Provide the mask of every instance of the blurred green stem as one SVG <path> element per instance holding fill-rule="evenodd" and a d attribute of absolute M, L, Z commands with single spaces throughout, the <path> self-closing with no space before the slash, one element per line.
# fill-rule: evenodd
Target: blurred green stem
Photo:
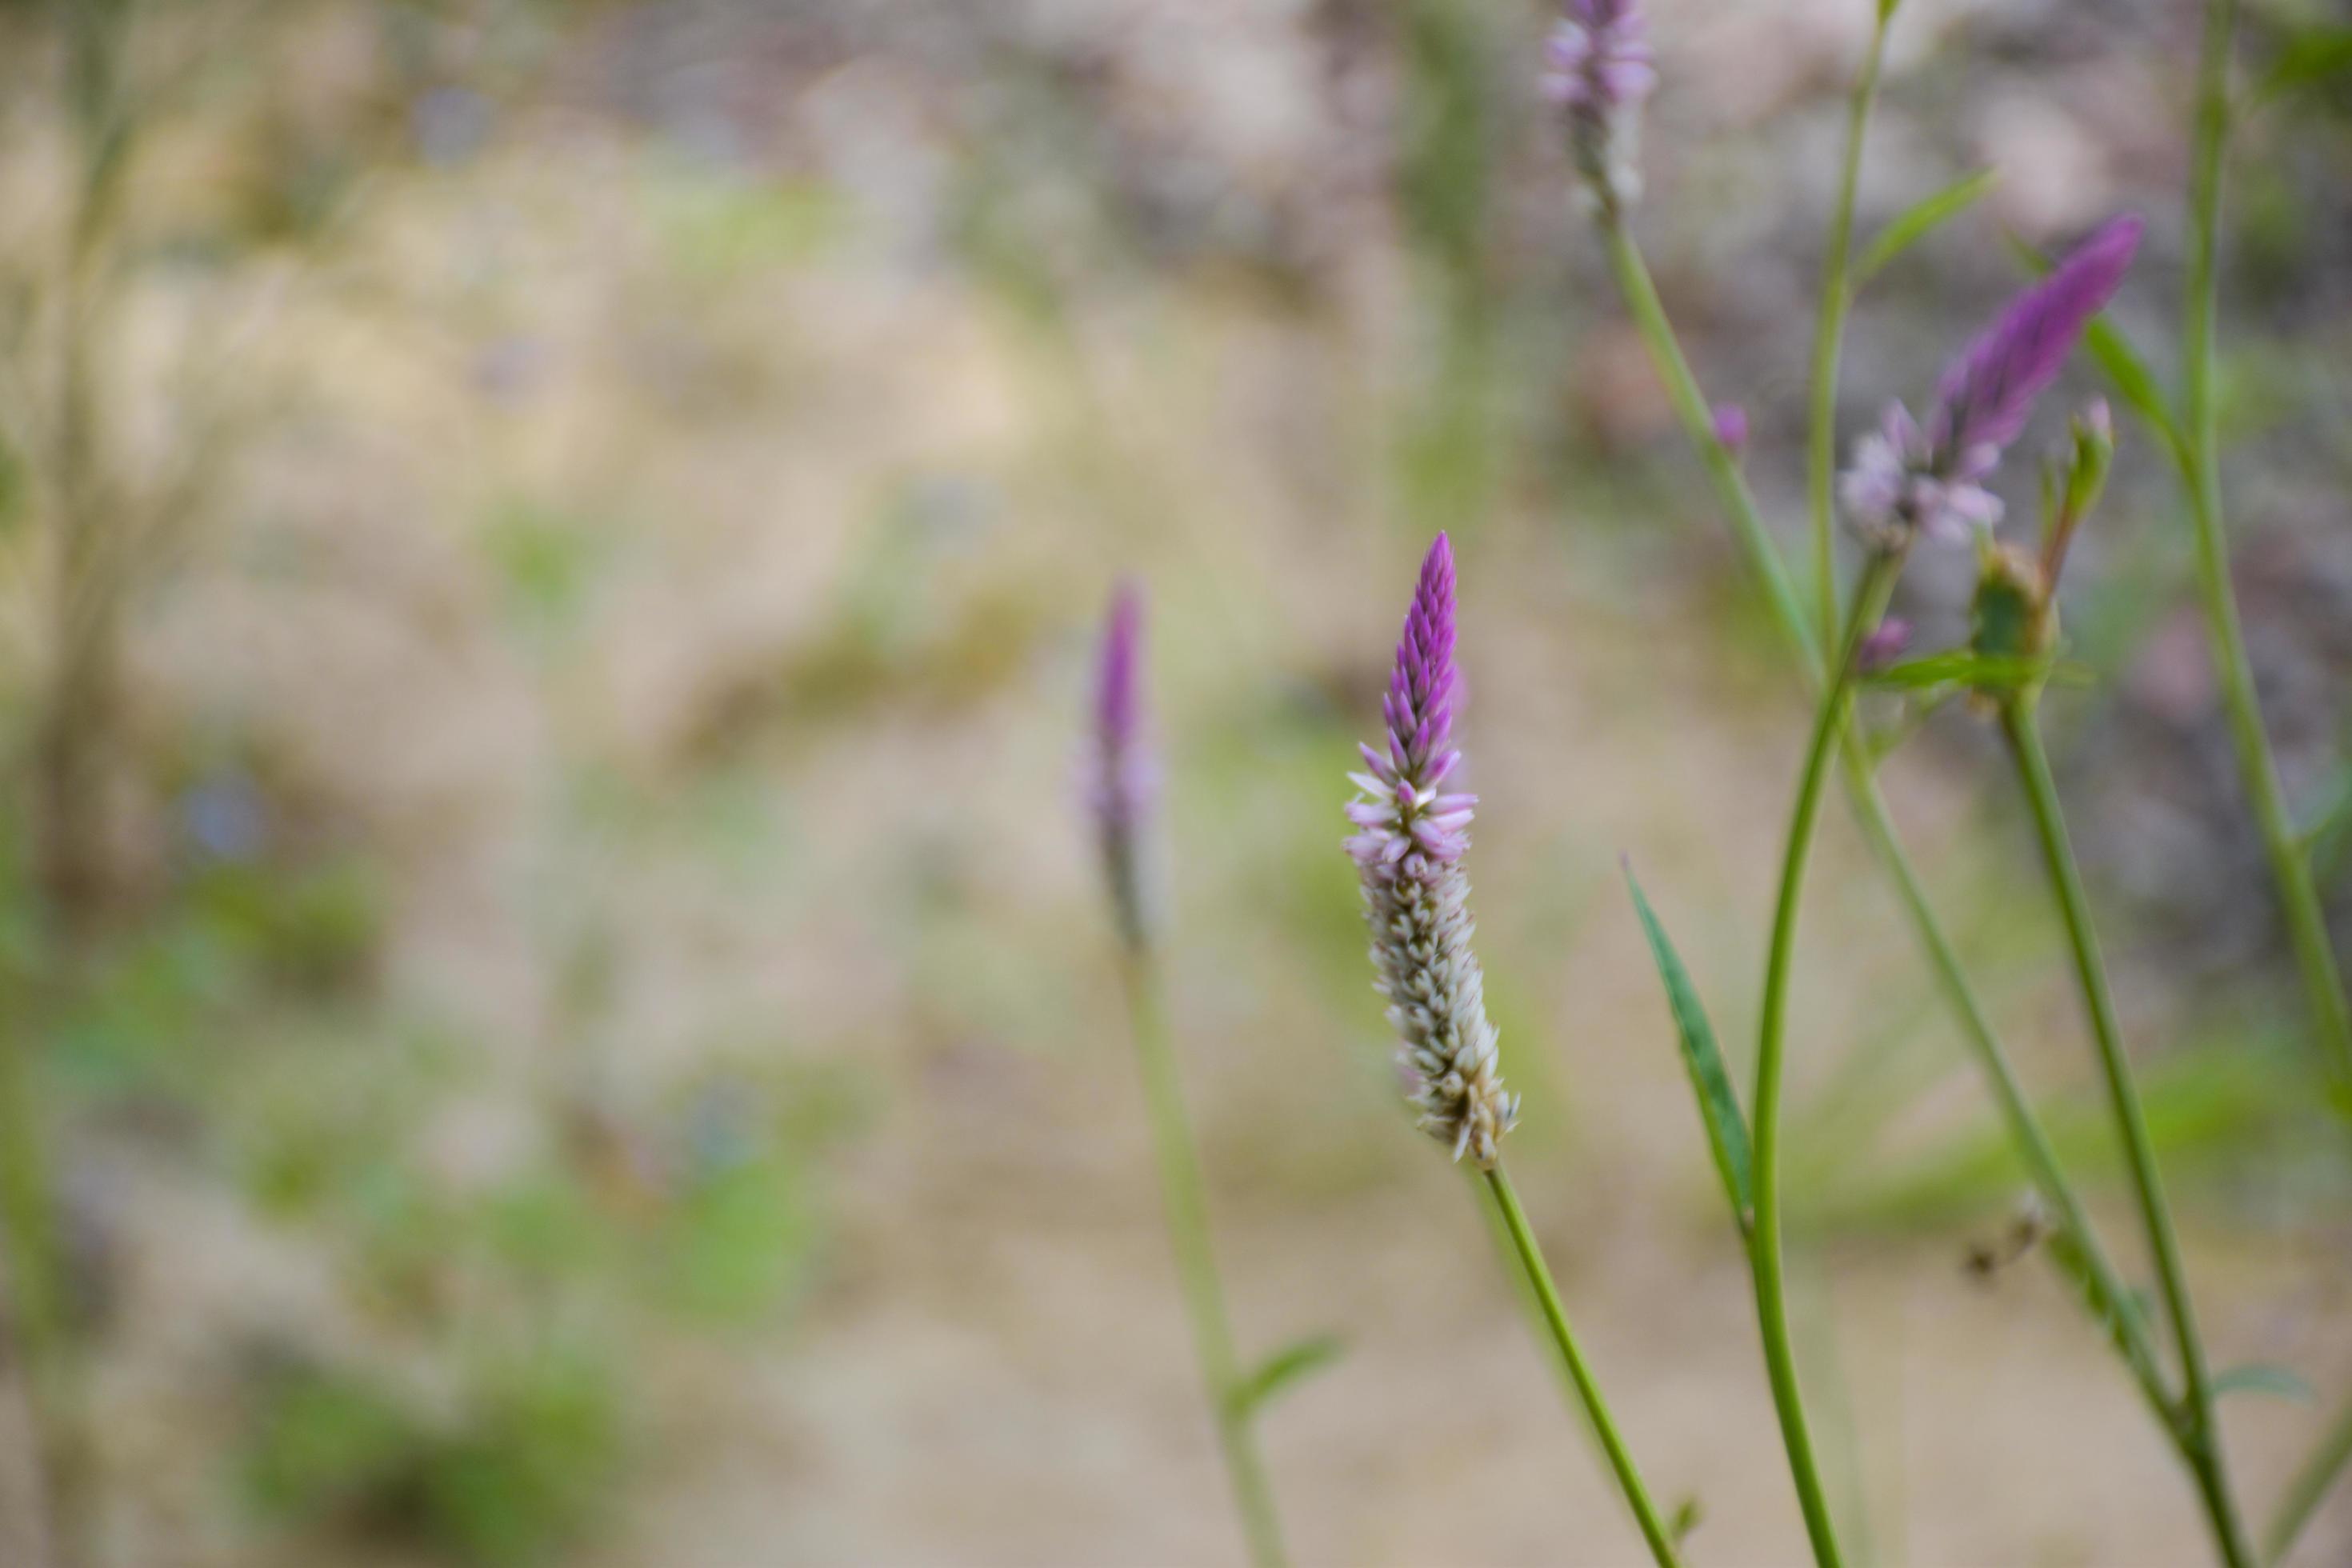
<path fill-rule="evenodd" d="M 1680 1568 L 1673 1537 L 1659 1518 L 1595 1379 L 1576 1342 L 1561 1300 L 1507 1173 L 1498 1165 L 1485 1173 L 1486 1184 L 1495 1200 L 1522 1266 L 1539 1303 L 1551 1337 L 1652 1554 L 1661 1568 Z"/>
<path fill-rule="evenodd" d="M 2222 700 L 2245 789 L 2264 844 L 2321 1046 L 2339 1091 L 2352 1091 L 2352 1016 L 2309 863 L 2292 821 L 2266 732 L 2237 608 L 2224 533 L 2215 371 L 2219 279 L 2218 235 L 2223 170 L 2231 118 L 2229 79 L 2236 0 L 2208 0 L 2199 80 L 2189 206 L 2190 255 L 2184 312 L 2184 387 L 2187 459 L 2199 590 L 2218 669 Z"/>
<path fill-rule="evenodd" d="M 2063 918 L 2108 1094 L 2181 1363 L 2184 1389 L 2174 1414 L 2180 1448 L 2197 1480 L 2221 1558 L 2231 1568 L 2255 1568 L 2256 1559 L 2227 1484 L 2206 1354 L 2195 1319 L 2175 1226 L 2166 1200 L 2149 1131 L 2121 1039 L 2112 995 L 2031 699 L 2011 697 L 2001 705 L 2000 723 L 2030 808 L 2049 879 Z"/>
<path fill-rule="evenodd" d="M 2081 1257 L 2091 1305 L 2110 1327 L 2142 1394 L 2159 1413 L 2168 1413 L 2171 1396 L 2125 1286 L 2081 1204 L 1933 907 L 1888 814 L 1867 748 L 1841 716 L 1841 759 L 1852 807 L 1866 838 L 1893 887 L 2032 1182 Z M 1719 501 L 1810 689 L 1818 692 L 1822 682 L 1820 647 L 1736 461 L 1716 435 L 1706 398 L 1688 365 L 1634 241 L 1621 223 L 1603 226 L 1610 257 L 1633 321 L 1647 345 L 1688 440 L 1715 484 Z"/>
<path fill-rule="evenodd" d="M 1893 4 L 1877 6 L 1871 37 L 1850 98 L 1840 184 L 1826 239 L 1810 379 L 1807 481 L 1815 594 L 1822 642 L 1825 644 L 1835 635 L 1836 593 L 1832 543 L 1836 405 L 1843 331 L 1853 299 L 1848 279 L 1856 194 L 1868 121 L 1875 100 Z"/>
<path fill-rule="evenodd" d="M 1766 1364 L 1790 1468 L 1816 1562 L 1823 1568 L 1838 1568 L 1841 1561 L 1834 1528 L 1804 1411 L 1788 1313 L 1779 1153 L 1787 993 L 1803 877 L 1833 744 L 1843 728 L 1855 652 L 1863 636 L 1876 624 L 1895 584 L 1900 555 L 1874 552 L 1859 576 L 1817 713 L 1786 839 L 1763 991 L 1753 1106 L 1755 1221 L 1750 1238 L 1750 1258 Z"/>
<path fill-rule="evenodd" d="M 2264 1535 L 2264 1558 L 2274 1568 L 2284 1562 L 2321 1502 L 2352 1464 L 2352 1402 L 2348 1402 L 2322 1436 L 2312 1453 L 2292 1480 Z"/>
<path fill-rule="evenodd" d="M 1209 1233 L 1204 1182 L 1185 1110 L 1180 1075 L 1163 998 L 1149 946 L 1131 942 L 1122 948 L 1121 973 L 1159 1170 L 1168 1230 L 1202 1373 L 1251 1560 L 1257 1568 L 1280 1568 L 1286 1558 L 1274 1498 L 1258 1449 L 1253 1420 L 1239 1402 L 1240 1373 Z"/>

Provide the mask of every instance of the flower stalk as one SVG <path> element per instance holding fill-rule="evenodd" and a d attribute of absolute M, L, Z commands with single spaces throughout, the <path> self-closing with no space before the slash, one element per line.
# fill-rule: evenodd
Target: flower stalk
<path fill-rule="evenodd" d="M 1181 1075 L 1157 964 L 1142 862 L 1143 828 L 1151 801 L 1153 772 L 1143 731 L 1140 681 L 1142 603 L 1132 585 L 1122 585 L 1113 598 L 1099 654 L 1087 794 L 1119 944 L 1119 970 L 1150 1130 L 1170 1242 L 1221 1451 L 1251 1562 L 1257 1568 L 1282 1568 L 1286 1560 L 1278 1516 L 1250 1412 L 1241 1400 L 1242 1373 L 1212 1244 L 1204 1179 L 1184 1102 Z"/>
<path fill-rule="evenodd" d="M 1841 716 L 1840 758 L 1850 806 L 1876 862 L 1886 877 L 2028 1174 L 2082 1262 L 2084 1289 L 2095 1314 L 2110 1329 L 2143 1395 L 2161 1413 L 2171 1396 L 2130 1302 L 2130 1292 L 2093 1226 L 1890 817 L 1867 746 Z M 1629 229 L 1604 217 L 1601 235 L 1630 315 L 1649 351 L 1689 444 L 1714 487 L 1719 503 L 1806 685 L 1818 693 L 1822 680 L 1821 646 L 1735 458 L 1718 437 L 1702 392 Z"/>
<path fill-rule="evenodd" d="M 1803 1404 L 1789 1318 L 1780 1152 L 1787 993 L 1802 882 L 1833 744 L 1843 731 L 1857 654 L 1864 638 L 1877 626 L 1900 569 L 1904 548 L 1873 550 L 1858 579 L 1817 712 L 1786 840 L 1765 978 L 1753 1100 L 1755 1224 L 1750 1234 L 1750 1263 L 1769 1380 L 1808 1535 L 1819 1568 L 1839 1568 L 1843 1560 Z"/>
<path fill-rule="evenodd" d="M 1808 502 L 1815 601 L 1818 607 L 1821 641 L 1834 639 L 1837 600 L 1833 555 L 1833 483 L 1835 472 L 1835 415 L 1843 333 L 1853 293 L 1848 280 L 1854 211 L 1867 125 L 1875 100 L 1895 3 L 1887 0 L 1875 7 L 1871 36 L 1850 96 L 1840 181 L 1826 238 L 1809 384 L 1808 461 Z"/>
<path fill-rule="evenodd" d="M 2178 1445 L 2196 1480 L 2220 1556 L 2230 1568 L 2256 1568 L 2262 1560 L 2255 1554 L 2228 1484 L 2215 1415 L 2212 1379 L 2189 1289 L 2177 1232 L 2165 1195 L 2150 1134 L 2121 1037 L 2110 988 L 2030 694 L 2012 694 L 2000 705 L 2001 731 L 2031 811 L 2044 867 L 2059 907 L 2097 1052 L 2110 1107 L 2123 1144 L 2136 1202 L 2147 1237 L 2182 1372 L 2183 1390 L 2172 1411 Z"/>
<path fill-rule="evenodd" d="M 2263 843 L 2324 1059 L 2339 1094 L 2352 1095 L 2352 1014 L 2313 874 L 2288 806 L 2264 724 L 2237 605 L 2225 534 L 2216 384 L 2219 221 L 2231 113 L 2229 79 L 2237 0 L 2207 0 L 2199 81 L 2189 212 L 2190 246 L 2183 330 L 2186 473 L 2194 539 L 2197 586 L 2217 668 L 2221 700 L 2244 789 Z"/>
<path fill-rule="evenodd" d="M 1496 1033 L 1484 1007 L 1482 972 L 1471 947 L 1465 855 L 1476 797 L 1447 788 L 1462 760 L 1451 732 L 1460 691 L 1455 662 L 1455 580 L 1450 540 L 1441 531 L 1423 560 L 1383 701 L 1383 744 L 1359 746 L 1367 771 L 1349 775 L 1359 792 L 1345 812 L 1354 830 L 1343 845 L 1358 868 L 1378 992 L 1399 1039 L 1398 1064 L 1419 1127 L 1477 1170 L 1499 1213 L 1553 1343 L 1658 1568 L 1679 1568 L 1673 1535 L 1659 1516 L 1576 1339 L 1541 1250 L 1502 1163 L 1498 1143 L 1516 1122 L 1519 1101 L 1501 1086 Z"/>

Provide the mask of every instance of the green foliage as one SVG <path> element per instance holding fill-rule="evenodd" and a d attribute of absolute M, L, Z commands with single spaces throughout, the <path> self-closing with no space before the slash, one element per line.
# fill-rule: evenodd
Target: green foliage
<path fill-rule="evenodd" d="M 445 1561 L 486 1568 L 520 1568 L 553 1560 L 598 1517 L 624 1456 L 620 1400 L 610 1359 L 564 1347 L 526 1344 L 469 1365 L 452 1408 L 436 1411 L 385 1377 L 303 1363 L 267 1373 L 255 1402 L 244 1466 L 247 1494 L 268 1517 L 313 1527 L 334 1525 L 429 1552 Z"/>
<path fill-rule="evenodd" d="M 1232 1412 L 1237 1419 L 1251 1420 L 1276 1396 L 1338 1361 L 1345 1352 L 1345 1343 L 1336 1335 L 1319 1334 L 1297 1341 L 1277 1350 L 1244 1375 L 1230 1395 Z"/>
<path fill-rule="evenodd" d="M 2249 1363 L 2219 1371 L 2212 1378 L 2212 1393 L 2217 1396 L 2237 1393 L 2267 1395 L 2306 1405 L 2315 1403 L 2317 1395 L 2307 1380 L 2289 1367 L 2269 1363 Z"/>
<path fill-rule="evenodd" d="M 1626 880 L 1655 964 L 1664 984 L 1684 1060 L 1707 1132 L 1711 1154 L 1737 1224 L 1744 1236 L 1751 1227 L 1754 1211 L 1752 1160 L 1746 1121 L 1695 984 L 1628 866 Z"/>
<path fill-rule="evenodd" d="M 1851 290 L 1858 293 L 1879 271 L 1937 228 L 1973 205 L 1998 184 L 1998 172 L 1989 168 L 1971 173 L 1916 202 L 1888 222 L 1867 244 L 1854 265 Z"/>

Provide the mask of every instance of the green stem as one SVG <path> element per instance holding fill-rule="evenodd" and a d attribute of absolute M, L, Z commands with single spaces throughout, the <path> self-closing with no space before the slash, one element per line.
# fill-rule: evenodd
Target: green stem
<path fill-rule="evenodd" d="M 2121 1038 L 2111 992 L 2038 726 L 2029 702 L 2012 698 L 2001 706 L 2001 725 L 2030 807 L 2047 872 L 2064 925 L 2110 1101 L 2181 1363 L 2184 1390 L 2176 1413 L 2182 1450 L 2197 1479 L 2221 1557 L 2232 1568 L 2255 1568 L 2256 1559 L 2226 1484 L 2206 1353 L 2195 1321 L 2178 1237 L 2164 1193 L 2151 1138 Z"/>
<path fill-rule="evenodd" d="M 1850 99 L 1840 182 L 1826 240 L 1810 379 L 1807 472 L 1811 540 L 1821 639 L 1825 646 L 1835 635 L 1836 595 L 1832 542 L 1836 408 L 1843 336 L 1853 297 L 1848 279 L 1856 194 L 1868 121 L 1876 96 L 1892 5 L 1881 5 L 1876 11 L 1871 38 Z"/>
<path fill-rule="evenodd" d="M 1484 1174 L 1528 1280 L 1539 1302 L 1556 1348 L 1598 1436 L 1617 1480 L 1658 1568 L 1678 1568 L 1679 1562 L 1672 1535 L 1661 1521 L 1594 1377 L 1577 1343 L 1554 1282 L 1508 1174 L 1499 1165 Z"/>
<path fill-rule="evenodd" d="M 1762 584 L 1776 617 L 1790 633 L 1791 645 L 1811 678 L 1818 682 L 1820 653 L 1784 562 L 1766 528 L 1735 457 L 1715 433 L 1710 407 L 1681 350 L 1638 247 L 1621 221 L 1607 221 L 1602 228 L 1611 264 L 1635 328 L 1646 344 L 1669 398 L 1717 491 L 1720 504 L 1731 519 L 1741 547 Z"/>
<path fill-rule="evenodd" d="M 1862 829 L 1894 888 L 1962 1034 L 1990 1089 L 2010 1136 L 2056 1219 L 2070 1234 L 2082 1258 L 2092 1305 L 2112 1330 L 2138 1385 L 2155 1408 L 2168 1413 L 2171 1397 L 2122 1280 L 2075 1194 L 1893 825 L 1861 736 L 1843 725 L 1840 745 L 1849 798 Z M 1716 436 L 1707 405 L 1629 232 L 1613 224 L 1603 230 L 1610 255 L 1633 321 L 1649 349 L 1689 441 L 1715 483 L 1721 504 L 1809 688 L 1818 693 L 1822 680 L 1820 648 L 1738 466 Z"/>
<path fill-rule="evenodd" d="M 2322 1049 L 2340 1089 L 2352 1090 L 2352 1016 L 2310 867 L 2294 826 L 2265 730 L 2238 613 L 2224 534 L 2215 375 L 2218 295 L 2218 232 L 2224 158 L 2230 126 L 2229 72 L 2236 0 L 2208 0 L 2199 84 L 2189 210 L 2190 251 L 2184 319 L 2185 437 L 2199 591 L 2219 672 L 2221 698 L 2245 789 L 2264 845 Z"/>
<path fill-rule="evenodd" d="M 1786 840 L 1764 984 L 1753 1106 L 1755 1221 L 1750 1238 L 1750 1260 L 1768 1373 L 1798 1496 L 1816 1561 L 1822 1568 L 1839 1568 L 1842 1559 L 1803 1406 L 1788 1314 L 1779 1153 L 1787 993 L 1803 877 L 1833 744 L 1843 729 L 1855 650 L 1862 637 L 1876 623 L 1893 587 L 1900 557 L 1879 552 L 1871 557 L 1854 586 L 1853 601 L 1818 710 Z"/>
<path fill-rule="evenodd" d="M 2273 1566 L 2283 1563 L 2323 1500 L 2352 1464 L 2352 1402 L 2347 1402 L 2341 1413 L 2334 1419 L 2289 1485 L 2264 1536 L 2264 1558 Z"/>
<path fill-rule="evenodd" d="M 1222 1451 L 1251 1559 L 1257 1568 L 1280 1568 L 1286 1560 L 1276 1509 L 1257 1446 L 1253 1420 L 1238 1405 L 1239 1368 L 1209 1235 L 1204 1183 L 1184 1107 L 1181 1080 L 1166 1012 L 1148 948 L 1129 945 L 1123 952 L 1122 974 L 1153 1141 L 1171 1247 Z"/>

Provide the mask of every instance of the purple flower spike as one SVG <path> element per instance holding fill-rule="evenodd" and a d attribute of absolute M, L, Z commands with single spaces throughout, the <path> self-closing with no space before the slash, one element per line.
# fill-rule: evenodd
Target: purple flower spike
<path fill-rule="evenodd" d="M 1454 566 L 1449 540 L 1441 532 L 1428 552 L 1397 648 L 1394 668 L 1382 705 L 1384 745 L 1359 747 L 1370 771 L 1349 775 L 1360 792 L 1345 814 L 1357 831 L 1344 842 L 1360 872 L 1378 991 L 1389 999 L 1387 1017 L 1400 1037 L 1399 1070 L 1422 1127 L 1485 1170 L 1494 1168 L 1499 1138 L 1516 1121 L 1517 1100 L 1504 1090 L 1497 1068 L 1496 1034 L 1483 1007 L 1483 974 L 1469 945 L 1468 882 L 1461 866 L 1475 802 L 1471 795 L 1439 791 L 1461 759 L 1451 740 L 1460 686 L 1453 658 L 1455 639 Z"/>
<path fill-rule="evenodd" d="M 1567 110 L 1572 149 L 1588 199 L 1612 214 L 1638 197 L 1641 184 L 1633 163 L 1639 109 L 1658 81 L 1637 0 L 1565 0 L 1563 14 L 1548 39 L 1541 87 L 1545 97 Z"/>
<path fill-rule="evenodd" d="M 1139 589 L 1125 580 L 1114 590 L 1098 653 L 1087 802 L 1096 822 L 1114 910 L 1123 939 L 1137 946 L 1148 939 L 1149 922 L 1143 894 L 1139 839 L 1155 784 L 1153 765 L 1143 732 L 1140 675 L 1143 605 Z"/>
<path fill-rule="evenodd" d="M 1879 431 L 1862 438 L 1840 487 L 1848 519 L 1865 542 L 1879 549 L 1901 548 L 1916 532 L 1955 542 L 2000 521 L 2002 505 L 1982 484 L 1997 467 L 2003 450 L 2021 433 L 2035 399 L 2053 380 L 2090 321 L 2113 296 L 2136 250 L 2143 225 L 2136 216 L 2124 215 L 2101 226 L 2047 277 L 2018 295 L 1946 370 L 1924 429 L 1901 405 L 1890 405 Z"/>
<path fill-rule="evenodd" d="M 2144 225 L 2135 214 L 2112 218 L 2080 245 L 2043 279 L 2021 293 L 1948 370 L 1937 386 L 1937 402 L 1927 424 L 1929 444 L 1950 461 L 1961 461 L 1988 447 L 1996 455 L 2021 433 L 2034 399 L 2053 380 L 2087 325 L 2116 292 L 2137 248 Z"/>

